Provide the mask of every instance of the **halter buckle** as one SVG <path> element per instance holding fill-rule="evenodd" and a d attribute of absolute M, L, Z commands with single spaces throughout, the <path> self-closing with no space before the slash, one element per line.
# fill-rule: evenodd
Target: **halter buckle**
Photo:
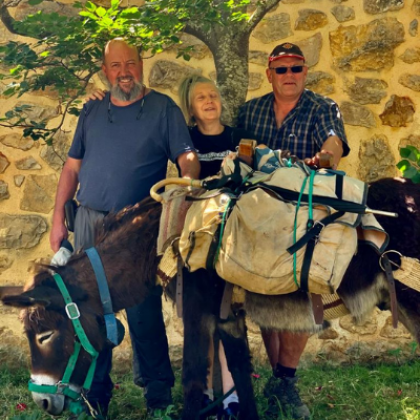
<path fill-rule="evenodd" d="M 56 394 L 63 395 L 64 395 L 64 389 L 68 387 L 68 384 L 65 384 L 60 381 L 56 383 L 56 385 L 57 389 Z"/>
<path fill-rule="evenodd" d="M 73 302 L 69 302 L 65 307 L 65 308 L 67 315 L 70 320 L 74 320 L 80 318 L 80 312 L 78 307 L 76 303 Z"/>

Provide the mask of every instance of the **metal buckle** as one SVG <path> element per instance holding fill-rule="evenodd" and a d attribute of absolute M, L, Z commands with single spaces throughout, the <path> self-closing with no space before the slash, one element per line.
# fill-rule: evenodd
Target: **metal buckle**
<path fill-rule="evenodd" d="M 390 253 L 394 253 L 398 255 L 401 259 L 402 258 L 402 254 L 399 252 L 395 250 L 387 250 L 380 255 L 379 259 L 379 263 L 380 267 L 384 272 L 386 271 L 382 263 L 383 256 Z M 401 266 L 390 260 L 389 259 L 390 264 L 398 269 L 401 267 Z"/>
<path fill-rule="evenodd" d="M 60 381 L 56 383 L 56 385 L 57 389 L 56 394 L 63 395 L 64 393 L 64 389 L 68 387 L 68 384 L 64 384 Z"/>
<path fill-rule="evenodd" d="M 80 318 L 80 312 L 78 307 L 76 303 L 73 302 L 69 302 L 65 307 L 65 308 L 67 315 L 70 320 L 74 320 Z"/>

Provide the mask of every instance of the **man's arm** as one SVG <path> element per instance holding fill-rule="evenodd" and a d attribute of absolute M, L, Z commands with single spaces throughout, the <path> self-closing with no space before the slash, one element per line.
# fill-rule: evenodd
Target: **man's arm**
<path fill-rule="evenodd" d="M 198 179 L 200 172 L 200 165 L 198 157 L 196 152 L 190 151 L 182 154 L 178 156 L 177 161 L 181 171 L 181 176 L 185 178 Z"/>
<path fill-rule="evenodd" d="M 61 242 L 69 236 L 65 224 L 65 215 L 64 206 L 66 202 L 74 197 L 78 184 L 78 175 L 82 164 L 82 160 L 72 158 L 68 157 L 64 165 L 60 178 L 57 189 L 54 211 L 52 221 L 52 226 L 50 234 L 50 244 L 51 248 L 55 253 L 59 250 Z"/>
<path fill-rule="evenodd" d="M 333 157 L 334 169 L 336 169 L 343 154 L 343 144 L 341 140 L 338 136 L 330 136 L 323 144 L 321 148 L 321 152 L 325 152 L 332 155 Z"/>

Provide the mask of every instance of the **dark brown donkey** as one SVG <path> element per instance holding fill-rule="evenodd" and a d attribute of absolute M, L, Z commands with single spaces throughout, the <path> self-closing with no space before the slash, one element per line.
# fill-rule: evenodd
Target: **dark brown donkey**
<path fill-rule="evenodd" d="M 223 342 L 229 367 L 239 394 L 241 419 L 258 420 L 250 377 L 251 365 L 246 337 L 245 313 L 260 326 L 295 331 L 317 331 L 307 293 L 297 292 L 288 295 L 266 296 L 247 292 L 244 306 L 234 306 L 227 321 L 221 321 L 218 316 L 223 285 L 208 273 L 202 271 L 194 274 L 184 286 L 184 305 L 183 313 L 185 333 L 183 367 L 184 403 L 183 420 L 196 420 L 205 386 L 208 362 L 208 347 L 211 336 L 216 333 Z M 136 206 L 106 218 L 98 236 L 97 245 L 109 283 L 114 309 L 118 311 L 141 302 L 153 285 L 158 261 L 156 257 L 156 243 L 161 205 L 146 199 Z M 64 310 L 64 301 L 53 280 L 50 270 L 37 274 L 32 290 L 16 295 L 2 296 L 3 304 L 28 308 L 23 320 L 30 347 L 32 362 L 31 376 L 34 383 L 54 384 L 62 378 L 68 359 L 74 348 L 74 329 Z M 384 179 L 370 185 L 368 205 L 372 208 L 396 212 L 401 216 L 397 219 L 378 218 L 391 237 L 389 248 L 396 250 L 409 257 L 420 258 L 420 188 L 409 181 L 398 179 Z M 375 306 L 387 310 L 390 301 L 387 284 L 378 263 L 378 255 L 368 246 L 360 244 L 357 254 L 352 261 L 338 292 L 342 300 L 355 318 L 359 320 L 369 315 Z M 85 254 L 81 253 L 72 257 L 65 267 L 55 269 L 63 278 L 73 299 L 80 309 L 82 324 L 93 346 L 99 351 L 107 344 L 101 305 L 92 268 Z M 420 293 L 396 281 L 399 319 L 410 331 L 418 342 L 420 338 Z M 51 414 L 59 414 L 67 404 L 64 397 L 33 393 L 35 401 Z M 74 390 L 81 387 L 91 358 L 83 350 L 71 380 Z"/>

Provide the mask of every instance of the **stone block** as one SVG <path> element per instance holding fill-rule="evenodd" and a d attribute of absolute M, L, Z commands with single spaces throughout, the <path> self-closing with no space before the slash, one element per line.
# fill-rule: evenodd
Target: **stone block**
<path fill-rule="evenodd" d="M 400 148 L 409 145 L 413 146 L 420 150 L 420 135 L 419 135 L 412 134 L 407 137 L 401 139 L 398 147 Z"/>
<path fill-rule="evenodd" d="M 268 63 L 268 61 L 269 53 L 261 51 L 252 50 L 250 51 L 249 52 L 249 62 L 255 64 L 267 67 Z"/>
<path fill-rule="evenodd" d="M 409 32 L 410 36 L 415 37 L 417 36 L 418 30 L 418 21 L 419 20 L 415 19 L 411 21 L 409 25 Z"/>
<path fill-rule="evenodd" d="M 323 41 L 321 33 L 317 32 L 312 36 L 308 38 L 302 40 L 296 43 L 301 49 L 305 57 L 305 62 L 308 67 L 312 67 L 316 65 L 319 61 L 320 53 L 322 46 Z"/>
<path fill-rule="evenodd" d="M 413 0 L 412 9 L 414 13 L 418 16 L 420 16 L 420 0 Z"/>
<path fill-rule="evenodd" d="M 1 152 L 0 153 L 0 174 L 5 172 L 6 168 L 10 165 L 10 163 L 6 156 Z"/>
<path fill-rule="evenodd" d="M 30 14 L 34 14 L 39 11 L 42 11 L 42 13 L 56 13 L 70 17 L 77 16 L 79 11 L 80 10 L 75 8 L 69 4 L 64 4 L 59 2 L 49 1 L 44 1 L 37 5 L 32 6 L 27 2 L 19 2 L 19 4 L 16 8 L 15 19 L 22 20 Z"/>
<path fill-rule="evenodd" d="M 331 31 L 329 35 L 331 52 L 333 57 L 333 62 L 335 66 L 342 70 L 355 72 L 362 71 L 376 71 L 393 67 L 394 63 L 394 49 L 404 41 L 404 27 L 396 18 L 382 18 L 360 25 L 340 26 L 336 31 Z"/>
<path fill-rule="evenodd" d="M 366 182 L 372 182 L 382 178 L 397 176 L 398 172 L 396 165 L 396 161 L 389 145 L 388 138 L 384 135 L 376 135 L 368 140 L 361 141 L 359 152 L 359 159 L 358 178 Z"/>
<path fill-rule="evenodd" d="M 391 11 L 396 11 L 402 9 L 404 6 L 404 0 L 363 0 L 363 7 L 365 12 L 369 14 L 379 14 Z"/>
<path fill-rule="evenodd" d="M 179 86 L 182 80 L 186 77 L 194 73 L 198 73 L 201 74 L 201 69 L 196 69 L 190 66 L 180 65 L 174 62 L 166 60 L 157 60 L 154 64 L 150 72 L 149 77 L 149 86 L 153 88 L 154 87 L 166 89 L 169 89 L 173 92 L 177 92 Z"/>
<path fill-rule="evenodd" d="M 20 209 L 23 210 L 47 214 L 53 209 L 55 201 L 55 196 L 58 179 L 54 173 L 50 175 L 29 175 L 26 180 L 23 192 L 23 197 L 20 204 Z"/>
<path fill-rule="evenodd" d="M 264 80 L 264 76 L 261 73 L 251 72 L 249 74 L 249 79 L 248 90 L 252 91 L 253 90 L 259 90 Z"/>
<path fill-rule="evenodd" d="M 30 105 L 30 108 L 25 109 L 22 114 L 26 121 L 30 122 L 31 120 L 36 121 L 50 120 L 58 116 L 60 112 L 60 107 L 53 107 L 46 105 L 42 105 L 26 101 L 24 102 L 18 102 L 15 106 Z"/>
<path fill-rule="evenodd" d="M 47 230 L 47 225 L 46 221 L 42 216 L 36 215 L 12 215 L 4 213 L 0 213 L 0 249 L 14 249 L 31 248 L 35 246 L 39 243 L 42 236 Z"/>
<path fill-rule="evenodd" d="M 71 145 L 72 137 L 64 132 L 60 131 L 54 136 L 52 146 L 44 145 L 41 149 L 40 156 L 50 167 L 60 173 L 66 160 L 68 151 Z"/>
<path fill-rule="evenodd" d="M 412 64 L 418 62 L 420 62 L 420 50 L 419 46 L 414 48 L 409 48 L 405 50 L 403 54 L 398 57 L 403 61 L 408 64 Z"/>
<path fill-rule="evenodd" d="M 35 144 L 34 140 L 33 139 L 29 137 L 25 137 L 20 134 L 14 133 L 10 134 L 0 136 L 0 143 L 1 143 L 6 146 L 25 151 L 30 150 Z"/>
<path fill-rule="evenodd" d="M 290 36 L 294 34 L 291 29 L 290 15 L 286 13 L 280 13 L 275 15 L 264 17 L 254 30 L 252 34 L 253 37 L 266 44 L 281 40 Z"/>
<path fill-rule="evenodd" d="M 38 170 L 42 169 L 41 165 L 31 156 L 29 156 L 15 162 L 15 165 L 17 169 L 22 170 Z"/>
<path fill-rule="evenodd" d="M 415 112 L 415 108 L 414 103 L 409 97 L 401 97 L 396 95 L 392 95 L 389 101 L 385 105 L 384 111 L 379 116 L 381 120 L 383 125 L 387 125 L 393 127 L 405 127 L 409 123 L 413 121 L 413 116 Z"/>
<path fill-rule="evenodd" d="M 326 96 L 334 93 L 335 77 L 327 72 L 319 71 L 315 71 L 313 72 L 309 72 L 307 76 L 306 83 L 305 87 L 315 92 Z"/>
<path fill-rule="evenodd" d="M 343 102 L 340 107 L 344 122 L 346 124 L 371 128 L 372 127 L 376 127 L 376 122 L 375 117 L 373 113 L 369 108 L 352 103 L 348 102 Z"/>
<path fill-rule="evenodd" d="M 196 59 L 201 60 L 207 57 L 212 56 L 210 50 L 202 41 L 195 37 L 191 35 L 187 34 L 182 34 L 180 38 L 182 43 L 171 46 L 167 51 L 170 52 L 174 52 L 177 54 L 186 48 L 190 48 L 187 53 L 191 57 Z"/>
<path fill-rule="evenodd" d="M 328 24 L 328 20 L 327 15 L 323 12 L 319 10 L 311 9 L 304 9 L 298 11 L 299 15 L 295 23 L 294 29 L 298 30 L 302 30 L 309 31 L 318 29 L 323 27 Z"/>
<path fill-rule="evenodd" d="M 345 6 L 339 5 L 335 6 L 331 9 L 331 12 L 338 22 L 344 22 L 348 21 L 356 19 L 355 18 L 355 12 L 353 8 Z"/>
<path fill-rule="evenodd" d="M 416 74 L 410 74 L 407 73 L 403 74 L 399 77 L 398 82 L 404 86 L 416 92 L 420 92 L 420 76 Z"/>
<path fill-rule="evenodd" d="M 10 197 L 8 189 L 8 184 L 2 180 L 0 180 L 0 201 L 5 200 L 3 199 L 7 199 Z"/>
<path fill-rule="evenodd" d="M 355 77 L 354 82 L 347 87 L 347 92 L 352 100 L 360 104 L 378 104 L 386 95 L 386 89 L 389 85 L 384 81 L 379 79 L 363 78 Z"/>
<path fill-rule="evenodd" d="M 22 183 L 23 184 L 25 177 L 26 176 L 20 175 L 15 175 L 14 178 L 14 182 L 16 186 L 17 187 L 21 187 Z"/>
<path fill-rule="evenodd" d="M 12 266 L 14 259 L 9 255 L 4 253 L 0 253 L 0 274 L 1 274 L 5 271 Z"/>

